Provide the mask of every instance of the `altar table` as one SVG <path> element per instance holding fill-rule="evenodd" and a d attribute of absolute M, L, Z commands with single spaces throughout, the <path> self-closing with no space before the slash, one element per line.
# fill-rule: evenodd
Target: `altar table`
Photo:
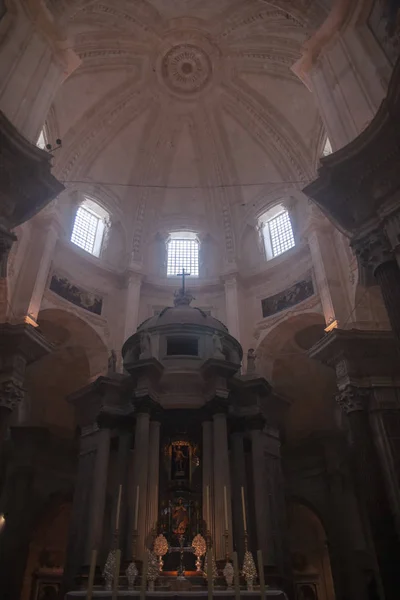
<path fill-rule="evenodd" d="M 188 591 L 176 592 L 162 591 L 146 592 L 146 599 L 162 600 L 166 599 L 171 600 L 202 600 L 208 597 L 208 591 L 196 591 Z M 234 591 L 222 590 L 214 590 L 213 595 L 214 598 L 220 598 L 224 600 L 235 600 L 235 596 Z M 287 596 L 282 591 L 270 589 L 266 591 L 266 597 L 272 600 L 287 600 Z M 127 600 L 140 597 L 140 591 L 119 590 L 118 593 L 118 598 L 123 598 Z M 101 590 L 93 590 L 93 599 L 111 600 L 113 592 Z M 86 598 L 86 590 L 76 591 L 67 593 L 66 600 L 76 600 Z M 261 595 L 259 591 L 254 591 L 240 590 L 240 596 L 255 600 L 261 599 Z"/>

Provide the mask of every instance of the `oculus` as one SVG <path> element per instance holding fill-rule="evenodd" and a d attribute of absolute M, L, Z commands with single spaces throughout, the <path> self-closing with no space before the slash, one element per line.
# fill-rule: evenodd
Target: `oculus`
<path fill-rule="evenodd" d="M 207 54 L 200 48 L 196 46 L 188 44 L 182 44 L 173 47 L 167 52 L 162 61 L 162 76 L 164 81 L 171 91 L 182 94 L 192 94 L 201 91 L 207 84 L 211 78 L 212 70 L 211 62 Z"/>

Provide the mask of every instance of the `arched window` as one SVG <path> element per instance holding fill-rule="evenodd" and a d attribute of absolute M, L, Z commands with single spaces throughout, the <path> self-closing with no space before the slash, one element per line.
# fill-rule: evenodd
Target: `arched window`
<path fill-rule="evenodd" d="M 322 156 L 324 157 L 329 155 L 333 152 L 332 148 L 331 143 L 328 137 L 326 137 L 326 139 L 324 147 L 322 152 Z"/>
<path fill-rule="evenodd" d="M 76 213 L 71 238 L 72 242 L 81 248 L 95 256 L 99 256 L 103 240 L 106 225 L 110 215 L 99 205 L 94 201 L 86 197 L 79 207 Z"/>
<path fill-rule="evenodd" d="M 263 236 L 265 251 L 267 259 L 273 258 L 295 246 L 295 242 L 291 223 L 288 211 L 281 205 L 275 205 L 261 216 L 259 219 Z"/>
<path fill-rule="evenodd" d="M 175 276 L 182 272 L 182 268 L 193 277 L 198 277 L 199 273 L 199 242 L 195 233 L 191 232 L 171 232 L 167 244 L 167 276 Z"/>

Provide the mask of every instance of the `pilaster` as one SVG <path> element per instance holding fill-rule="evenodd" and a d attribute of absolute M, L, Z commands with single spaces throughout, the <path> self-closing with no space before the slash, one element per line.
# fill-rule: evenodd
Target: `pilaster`
<path fill-rule="evenodd" d="M 138 326 L 138 320 L 140 300 L 140 296 L 142 277 L 141 273 L 129 271 L 126 276 L 126 301 L 125 316 L 124 339 L 125 342 L 129 337 L 135 333 Z"/>
<path fill-rule="evenodd" d="M 237 274 L 230 274 L 225 277 L 225 283 L 224 281 L 225 289 L 226 315 L 226 324 L 230 334 L 232 336 L 237 340 L 240 341 L 240 289 Z"/>

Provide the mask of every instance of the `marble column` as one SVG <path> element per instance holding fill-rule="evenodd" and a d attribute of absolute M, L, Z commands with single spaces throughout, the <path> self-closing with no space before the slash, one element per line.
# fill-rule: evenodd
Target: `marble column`
<path fill-rule="evenodd" d="M 96 435 L 96 453 L 91 491 L 88 517 L 89 519 L 86 548 L 86 563 L 89 564 L 92 551 L 94 549 L 100 550 L 102 539 L 106 495 L 107 485 L 109 456 L 110 450 L 110 430 L 107 428 L 100 428 Z"/>
<path fill-rule="evenodd" d="M 74 494 L 68 536 L 68 540 L 66 558 L 61 585 L 61 597 L 64 597 L 65 593 L 73 588 L 76 578 L 81 568 L 86 562 L 86 542 L 88 533 L 89 519 L 89 513 L 91 502 L 91 492 L 97 456 L 97 439 L 98 427 L 95 425 L 90 428 L 86 427 L 81 434 L 77 473 L 75 480 Z"/>
<path fill-rule="evenodd" d="M 247 493 L 246 470 L 244 448 L 244 434 L 240 430 L 231 434 L 231 446 L 232 450 L 231 461 L 232 490 L 233 508 L 233 526 L 235 546 L 241 560 L 243 559 L 244 551 L 244 529 L 241 488 L 244 489 L 246 509 L 247 511 L 248 503 Z M 248 514 L 246 514 L 246 519 L 248 523 Z"/>
<path fill-rule="evenodd" d="M 150 422 L 149 435 L 149 459 L 148 466 L 149 470 L 147 494 L 147 519 L 146 538 L 155 527 L 158 521 L 158 509 L 159 487 L 159 468 L 160 446 L 160 422 L 153 420 Z"/>
<path fill-rule="evenodd" d="M 400 485 L 399 460 L 398 439 L 400 435 L 400 392 L 399 388 L 391 387 L 374 387 L 372 391 L 373 397 L 369 413 L 369 419 L 375 445 L 381 465 L 383 477 L 385 481 L 388 497 L 396 523 L 397 533 L 400 539 Z"/>
<path fill-rule="evenodd" d="M 363 273 L 366 278 L 369 274 L 373 274 L 381 290 L 384 303 L 386 308 L 393 332 L 400 344 L 400 269 L 390 243 L 389 239 L 381 227 L 360 238 L 353 239 L 351 244 L 354 249 Z"/>
<path fill-rule="evenodd" d="M 240 293 L 238 280 L 236 275 L 233 274 L 226 277 L 225 282 L 226 319 L 226 324 L 231 335 L 236 339 L 240 341 L 240 322 L 239 318 L 240 306 Z"/>
<path fill-rule="evenodd" d="M 254 496 L 256 524 L 257 549 L 263 550 L 264 565 L 271 565 L 275 564 L 275 560 L 271 527 L 271 514 L 270 497 L 268 493 L 268 486 L 266 468 L 266 462 L 264 446 L 264 437 L 263 432 L 259 429 L 253 429 L 251 432 L 252 454 L 253 477 L 254 487 Z"/>
<path fill-rule="evenodd" d="M 398 558 L 400 551 L 400 543 L 396 532 L 394 519 L 388 501 L 380 467 L 373 441 L 367 410 L 370 399 L 370 394 L 368 390 L 347 386 L 337 395 L 337 400 L 347 415 L 350 433 L 350 446 L 354 456 L 355 470 L 354 474 L 357 484 L 360 503 L 365 506 L 374 547 L 382 585 L 386 600 L 393 600 L 397 599 L 400 586 L 400 572 L 398 568 Z"/>
<path fill-rule="evenodd" d="M 136 509 L 136 501 L 137 487 L 139 487 L 138 528 L 137 526 L 137 558 L 142 559 L 144 554 L 146 538 L 147 491 L 148 487 L 149 446 L 150 414 L 147 412 L 141 412 L 137 414 L 136 422 L 133 470 L 133 480 L 134 484 L 131 493 L 133 500 L 131 503 L 131 508 L 134 516 Z M 134 519 L 133 517 L 131 531 L 133 531 L 134 525 Z"/>
<path fill-rule="evenodd" d="M 202 453 L 203 458 L 202 475 L 202 509 L 203 521 L 205 522 L 207 530 L 209 531 L 213 539 L 214 537 L 214 519 L 213 500 L 214 496 L 213 473 L 213 422 L 206 420 L 202 424 L 202 444 L 203 448 Z M 207 486 L 209 491 L 210 505 L 210 522 L 207 522 Z"/>
<path fill-rule="evenodd" d="M 141 284 L 141 274 L 129 270 L 127 278 L 126 304 L 125 313 L 124 341 L 129 337 L 135 333 L 138 325 Z"/>
<path fill-rule="evenodd" d="M 341 277 L 339 262 L 337 258 L 332 226 L 315 205 L 309 207 L 310 213 L 308 223 L 304 235 L 307 239 L 310 250 L 315 276 L 316 283 L 321 301 L 326 324 L 328 326 L 336 321 L 339 325 L 345 321 L 351 309 L 347 301 L 346 295 L 342 291 L 343 287 Z"/>
<path fill-rule="evenodd" d="M 227 505 L 227 513 L 229 540 L 228 551 L 232 552 L 232 522 L 231 499 L 230 472 L 228 445 L 227 422 L 225 413 L 221 412 L 213 415 L 213 443 L 214 453 L 213 457 L 214 467 L 214 507 L 215 529 L 214 544 L 216 559 L 221 561 L 225 556 L 225 538 L 223 537 L 226 530 L 225 519 L 224 492 L 224 488 L 226 488 Z"/>
<path fill-rule="evenodd" d="M 381 290 L 384 302 L 389 318 L 393 332 L 400 343 L 400 268 L 396 260 L 393 258 L 392 260 L 382 263 L 375 271 L 375 277 Z"/>
<path fill-rule="evenodd" d="M 114 491 L 114 500 L 112 524 L 111 530 L 113 535 L 115 528 L 117 507 L 119 492 L 119 486 L 122 486 L 119 526 L 119 547 L 124 549 L 124 540 L 128 527 L 126 521 L 127 495 L 127 474 L 130 450 L 132 442 L 132 435 L 131 431 L 125 430 L 121 430 L 118 437 L 119 441 L 117 458 L 115 486 Z M 113 539 L 109 539 L 110 548 Z"/>

